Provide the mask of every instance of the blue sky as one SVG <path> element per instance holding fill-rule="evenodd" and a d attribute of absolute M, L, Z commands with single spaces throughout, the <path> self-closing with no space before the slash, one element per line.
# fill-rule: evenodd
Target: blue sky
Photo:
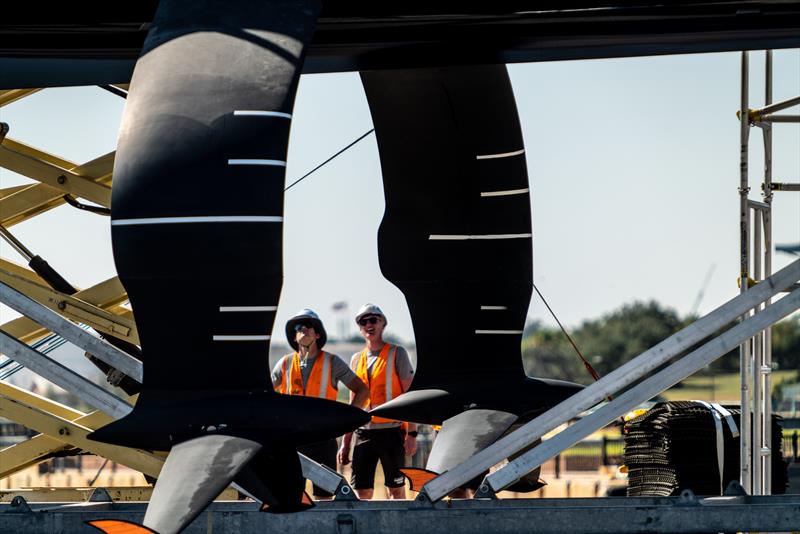
<path fill-rule="evenodd" d="M 534 280 L 566 325 L 574 326 L 633 300 L 654 299 L 684 314 L 689 312 L 712 265 L 716 266 L 699 309 L 704 314 L 737 293 L 738 230 L 739 130 L 735 114 L 739 104 L 739 53 L 509 65 L 524 134 L 532 196 Z M 374 136 L 370 136 L 287 193 L 285 220 L 285 282 L 273 336 L 282 340 L 284 321 L 302 306 L 318 310 L 333 334 L 339 331 L 338 321 L 354 331 L 352 316 L 359 305 L 370 300 L 381 305 L 389 318 L 390 330 L 405 341 L 414 337 L 403 295 L 382 276 L 378 268 L 376 234 L 384 209 L 380 165 Z M 11 137 L 80 163 L 114 150 L 124 100 L 94 87 L 46 90 L 0 109 L 0 120 L 11 124 Z M 287 184 L 371 128 L 371 120 L 357 74 L 305 75 L 300 83 L 291 136 Z M 74 284 L 84 287 L 114 275 L 108 219 L 65 206 L 12 228 L 13 233 L 57 268 Z M 774 126 L 774 180 L 800 183 L 800 124 Z M 777 193 L 774 203 L 774 243 L 800 242 L 800 194 Z M 775 51 L 774 100 L 800 95 L 800 50 Z M 751 197 L 758 199 L 763 148 L 760 131 L 751 130 Z M 763 105 L 763 52 L 751 53 L 751 108 Z M 528 316 L 552 324 L 545 308 L 535 295 Z M 6 187 L 27 181 L 6 170 L 0 170 L 0 186 Z M 349 301 L 349 315 L 336 316 L 330 307 L 336 301 Z M 3 242 L 0 254 L 17 262 L 23 261 Z M 775 255 L 775 270 L 790 262 L 790 256 Z M 2 309 L 3 322 L 13 317 L 9 309 Z"/>

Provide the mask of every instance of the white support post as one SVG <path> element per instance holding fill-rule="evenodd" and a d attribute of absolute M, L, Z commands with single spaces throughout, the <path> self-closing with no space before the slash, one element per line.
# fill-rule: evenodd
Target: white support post
<path fill-rule="evenodd" d="M 753 494 L 758 495 L 763 494 L 762 476 L 763 470 L 763 463 L 759 454 L 763 441 L 763 397 L 763 390 L 760 370 L 763 362 L 763 333 L 758 330 L 753 338 L 753 352 L 752 393 L 753 403 L 752 407 L 753 413 L 753 449 L 756 453 L 752 461 L 753 477 Z M 761 251 L 762 217 L 763 211 L 756 211 L 752 213 L 753 227 L 753 280 L 761 281 Z M 753 309 L 753 316 L 757 316 L 761 310 L 761 304 Z"/>
<path fill-rule="evenodd" d="M 764 420 L 763 449 L 770 453 L 765 458 L 763 473 L 763 494 L 771 495 L 772 473 L 771 455 L 772 451 L 772 384 L 771 380 L 772 360 L 771 326 L 767 326 L 763 334 L 763 360 L 760 372 L 763 377 L 763 390 L 765 401 L 762 409 Z M 772 127 L 769 123 L 766 128 L 761 128 L 764 142 L 764 174 L 763 191 L 764 202 L 770 207 L 763 212 L 764 244 L 764 277 L 769 277 L 772 273 L 772 166 Z M 765 106 L 772 105 L 773 91 L 773 53 L 768 49 L 765 53 Z M 771 300 L 765 302 L 766 307 L 771 304 Z"/>
<path fill-rule="evenodd" d="M 654 396 L 698 371 L 737 346 L 763 329 L 800 308 L 800 290 L 796 290 L 761 312 L 738 324 L 721 335 L 620 395 L 611 401 L 536 447 L 486 477 L 485 481 L 494 493 L 498 492 L 509 486 L 546 461 Z M 531 423 L 536 425 L 538 418 Z"/>
<path fill-rule="evenodd" d="M 569 421 L 580 413 L 594 406 L 605 398 L 651 373 L 676 356 L 714 333 L 765 300 L 774 296 L 800 279 L 800 260 L 797 260 L 768 279 L 750 289 L 747 293 L 737 296 L 705 316 L 636 357 L 521 427 L 516 431 L 500 439 L 468 460 L 428 482 L 423 488 L 422 495 L 433 501 L 437 501 L 454 490 L 498 463 L 528 446 L 551 430 Z"/>
<path fill-rule="evenodd" d="M 742 53 L 741 105 L 739 111 L 741 134 L 740 198 L 742 207 L 746 201 L 749 209 L 741 215 L 744 221 L 740 221 L 741 245 L 741 291 L 746 291 L 745 278 L 752 260 L 752 277 L 756 282 L 772 274 L 772 200 L 774 191 L 799 191 L 800 185 L 772 182 L 772 147 L 773 123 L 786 122 L 800 122 L 800 115 L 775 115 L 775 113 L 800 104 L 800 96 L 773 103 L 773 53 L 768 49 L 765 53 L 765 93 L 764 108 L 749 109 L 747 52 Z M 772 349 L 771 326 L 750 340 L 740 348 L 742 422 L 741 461 L 741 481 L 744 488 L 753 494 L 766 495 L 771 494 L 772 414 L 771 398 L 772 394 Z M 748 199 L 748 134 L 750 125 L 755 125 L 761 130 L 764 146 L 764 164 L 762 189 L 763 203 Z M 755 217 L 751 228 L 751 215 Z M 760 312 L 758 306 L 753 313 Z"/>
<path fill-rule="evenodd" d="M 741 60 L 740 140 L 740 183 L 739 187 L 740 203 L 740 293 L 743 294 L 748 291 L 749 275 L 749 214 L 748 195 L 749 191 L 748 170 L 748 145 L 750 121 L 749 112 L 749 69 L 748 52 L 743 50 Z M 752 493 L 750 414 L 750 374 L 751 358 L 750 349 L 751 343 L 749 339 L 740 346 L 740 400 L 741 404 L 740 461 L 740 483 L 747 493 Z M 744 313 L 742 320 L 748 318 Z"/>

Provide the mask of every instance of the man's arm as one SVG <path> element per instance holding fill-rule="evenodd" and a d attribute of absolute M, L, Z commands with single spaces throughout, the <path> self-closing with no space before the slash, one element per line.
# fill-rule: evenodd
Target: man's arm
<path fill-rule="evenodd" d="M 337 454 L 337 460 L 340 465 L 346 465 L 350 463 L 350 454 L 352 439 L 352 431 L 343 436 L 341 446 Z"/>
<path fill-rule="evenodd" d="M 283 379 L 283 363 L 286 356 L 282 356 L 278 361 L 274 367 L 271 373 L 271 378 L 273 389 L 277 390 Z"/>
<path fill-rule="evenodd" d="M 350 382 L 357 381 L 366 392 L 364 398 L 361 404 L 357 404 L 359 390 L 358 386 L 351 387 L 349 383 L 346 385 L 350 391 L 350 404 L 358 407 L 363 408 L 369 398 L 369 389 L 357 375 L 350 369 L 355 366 L 355 354 L 351 359 L 351 364 L 347 369 L 352 375 Z M 352 441 L 352 431 L 343 436 L 341 445 L 337 455 L 337 461 L 342 465 L 346 465 L 350 463 L 350 453 Z"/>
<path fill-rule="evenodd" d="M 400 381 L 402 386 L 403 392 L 408 391 L 414 377 L 414 370 L 411 364 L 410 359 L 406 351 L 403 347 L 398 347 L 395 364 Z M 417 449 L 417 424 L 408 422 L 407 431 L 404 442 L 405 455 L 409 456 L 413 456 Z"/>
<path fill-rule="evenodd" d="M 344 385 L 351 391 L 350 400 L 350 405 L 363 409 L 366 405 L 369 399 L 369 390 L 362 380 L 353 374 L 352 380 Z"/>
<path fill-rule="evenodd" d="M 407 351 L 402 347 L 398 346 L 395 362 L 395 368 L 401 383 L 403 392 L 409 391 L 408 390 L 413 381 L 414 375 L 414 370 L 411 364 Z"/>
<path fill-rule="evenodd" d="M 337 356 L 333 355 L 333 379 L 335 383 L 342 382 L 350 391 L 350 404 L 363 409 L 369 398 L 369 389 L 363 382 L 342 359 Z"/>

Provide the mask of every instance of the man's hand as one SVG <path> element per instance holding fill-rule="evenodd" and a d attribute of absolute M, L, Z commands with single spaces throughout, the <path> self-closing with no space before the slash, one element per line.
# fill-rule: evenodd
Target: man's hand
<path fill-rule="evenodd" d="M 405 454 L 408 456 L 413 456 L 417 449 L 417 442 L 416 437 L 412 436 L 406 435 L 404 444 Z"/>
<path fill-rule="evenodd" d="M 344 466 L 350 463 L 350 458 L 351 438 L 352 434 L 348 434 L 343 437 L 341 446 L 337 454 L 337 460 L 339 464 Z"/>
<path fill-rule="evenodd" d="M 339 450 L 337 454 L 337 461 L 342 465 L 346 465 L 350 463 L 350 453 L 349 448 L 345 449 L 343 445 Z"/>

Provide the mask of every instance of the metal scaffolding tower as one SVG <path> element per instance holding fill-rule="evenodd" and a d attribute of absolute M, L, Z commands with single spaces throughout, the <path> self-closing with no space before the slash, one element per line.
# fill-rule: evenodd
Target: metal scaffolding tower
<path fill-rule="evenodd" d="M 740 289 L 742 293 L 772 275 L 772 200 L 774 191 L 800 191 L 800 183 L 781 183 L 772 181 L 772 124 L 777 123 L 800 123 L 800 115 L 775 114 L 781 111 L 800 104 L 800 96 L 773 103 L 773 53 L 769 49 L 765 53 L 765 98 L 763 107 L 754 109 L 749 107 L 749 56 L 747 50 L 741 53 L 741 104 L 739 112 L 740 126 Z M 770 495 L 771 479 L 770 459 L 772 448 L 770 426 L 772 415 L 771 399 L 772 389 L 771 377 L 772 363 L 771 326 L 763 330 L 740 346 L 741 403 L 741 452 L 740 456 L 741 484 L 748 493 L 755 495 Z M 752 126 L 761 128 L 764 145 L 764 163 L 761 202 L 749 198 L 749 133 Z M 771 303 L 767 300 L 747 313 L 743 318 L 757 314 Z"/>

